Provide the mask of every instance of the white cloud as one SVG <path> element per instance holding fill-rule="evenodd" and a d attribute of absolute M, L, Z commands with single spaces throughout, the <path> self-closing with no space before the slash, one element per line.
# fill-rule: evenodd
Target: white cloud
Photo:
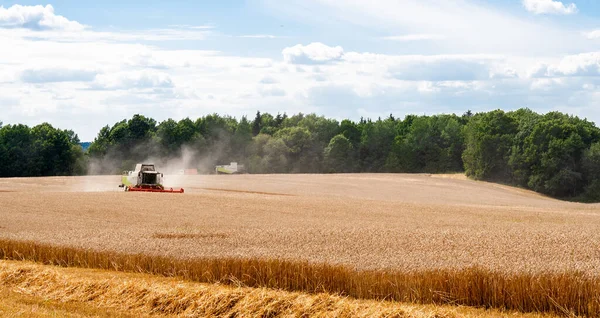
<path fill-rule="evenodd" d="M 54 9 L 51 5 L 41 6 L 42 5 L 30 6 L 14 5 L 8 8 L 0 7 L 0 28 L 24 28 L 34 30 L 55 30 L 78 31 L 83 30 L 85 26 L 75 21 L 71 21 L 64 17 L 54 13 Z"/>
<path fill-rule="evenodd" d="M 133 55 L 128 58 L 126 62 L 129 65 L 135 67 L 139 66 L 139 67 L 159 69 L 168 69 L 170 66 L 166 62 L 159 59 L 150 51 L 143 51 L 145 52 L 140 52 Z"/>
<path fill-rule="evenodd" d="M 573 3 L 566 5 L 560 1 L 546 0 L 522 0 L 522 3 L 526 10 L 535 14 L 573 14 L 578 12 L 577 6 Z"/>
<path fill-rule="evenodd" d="M 168 74 L 160 72 L 144 70 L 144 71 L 121 72 L 115 73 L 97 75 L 91 86 L 94 89 L 109 89 L 113 90 L 117 89 L 134 89 L 157 88 L 170 88 L 174 86 L 172 79 Z"/>
<path fill-rule="evenodd" d="M 600 77 L 600 52 L 591 52 L 589 53 L 585 53 L 566 56 L 556 63 L 549 64 L 543 63 L 537 65 L 529 71 L 530 77 L 578 77 L 585 76 Z"/>
<path fill-rule="evenodd" d="M 143 40 L 146 41 L 161 41 L 204 40 L 209 35 L 213 34 L 211 27 L 203 26 L 197 26 L 199 27 L 177 28 L 153 29 L 142 31 L 135 32 L 131 31 L 123 31 L 108 33 L 96 33 L 106 40 L 112 40 L 127 41 Z"/>
<path fill-rule="evenodd" d="M 527 76 L 530 78 L 536 78 L 547 77 L 548 75 L 548 69 L 549 65 L 545 63 L 538 63 L 532 67 L 528 70 Z"/>
<path fill-rule="evenodd" d="M 256 59 L 254 60 L 244 60 L 245 62 L 238 66 L 248 68 L 258 68 L 267 69 L 272 67 L 274 62 L 270 59 Z"/>
<path fill-rule="evenodd" d="M 264 76 L 260 81 L 261 84 L 275 84 L 280 82 L 272 76 Z"/>
<path fill-rule="evenodd" d="M 315 3 L 324 4 L 329 10 L 312 10 L 331 19 L 362 23 L 378 31 L 367 35 L 369 47 L 360 47 L 362 37 L 342 48 L 335 42 L 313 43 L 280 48 L 282 56 L 273 58 L 239 56 L 234 53 L 181 48 L 173 39 L 202 39 L 216 34 L 210 27 L 170 26 L 162 31 L 150 30 L 98 32 L 88 28 L 81 30 L 48 29 L 43 32 L 22 27 L 0 28 L 0 43 L 11 50 L 0 50 L 0 106 L 5 123 L 35 124 L 43 120 L 76 130 L 84 140 L 91 140 L 102 126 L 141 113 L 156 119 L 198 117 L 215 111 L 236 116 L 253 115 L 257 109 L 270 112 L 316 112 L 331 117 L 357 119 L 364 114 L 388 116 L 391 111 L 398 117 L 411 113 L 462 112 L 469 108 L 475 111 L 497 108 L 528 107 L 540 111 L 553 109 L 573 112 L 600 120 L 600 111 L 593 111 L 600 101 L 597 54 L 565 56 L 562 50 L 587 52 L 599 50 L 582 48 L 580 41 L 593 48 L 595 41 L 586 40 L 581 30 L 571 33 L 543 24 L 548 20 L 534 19 L 528 21 L 505 15 L 482 5 L 482 1 L 398 0 L 288 0 L 293 9 L 295 1 L 313 9 Z M 390 42 L 372 41 L 382 34 L 397 34 Z M 380 52 L 376 45 L 384 45 L 391 54 L 363 53 L 367 51 Z M 223 36 L 228 41 L 241 41 L 237 36 Z M 421 55 L 408 55 L 400 52 L 417 52 Z M 424 47 L 433 47 L 433 52 L 425 51 Z M 271 48 L 278 41 L 268 41 Z M 153 40 L 152 45 L 142 44 Z"/>
<path fill-rule="evenodd" d="M 283 89 L 279 87 L 260 87 L 258 90 L 260 96 L 265 97 L 271 97 L 269 96 L 276 97 L 281 97 L 286 96 L 286 91 Z"/>
<path fill-rule="evenodd" d="M 296 45 L 292 47 L 287 47 L 282 51 L 283 57 L 285 62 L 293 64 L 325 64 L 338 61 L 344 56 L 344 51 L 341 46 L 331 47 L 319 42 L 315 42 L 305 46 L 301 44 Z"/>
<path fill-rule="evenodd" d="M 327 77 L 324 76 L 320 74 L 316 74 L 309 77 L 309 78 L 315 81 L 320 82 L 326 82 L 328 80 Z"/>
<path fill-rule="evenodd" d="M 0 38 L 4 38 L 4 40 L 19 40 L 25 38 L 41 41 L 70 42 L 89 42 L 93 43 L 104 42 L 113 42 L 130 43 L 143 41 L 154 42 L 182 41 L 187 40 L 191 41 L 204 40 L 208 37 L 215 34 L 211 26 L 179 27 L 173 27 L 156 29 L 138 30 L 123 30 L 115 29 L 111 31 L 97 31 L 73 21 L 69 21 L 62 23 L 43 22 L 47 20 L 37 20 L 29 16 L 25 16 L 16 21 L 12 18 L 8 16 L 2 17 L 2 13 L 3 7 L 0 6 Z M 45 7 L 38 6 L 36 7 L 23 7 L 28 9 Z M 28 18 L 31 22 L 25 22 Z"/>
<path fill-rule="evenodd" d="M 541 79 L 536 79 L 531 83 L 530 88 L 533 91 L 539 90 L 540 91 L 547 91 L 556 90 L 563 86 L 563 82 L 559 79 L 549 78 L 543 78 Z"/>
<path fill-rule="evenodd" d="M 431 57 L 423 56 L 408 59 L 402 63 L 390 67 L 390 76 L 399 80 L 420 81 L 454 81 L 458 80 L 462 81 L 485 80 L 490 78 L 490 68 L 489 61 L 466 57 L 441 57 L 435 56 Z"/>
<path fill-rule="evenodd" d="M 42 69 L 27 69 L 21 72 L 20 80 L 27 83 L 42 83 L 65 82 L 82 82 L 93 81 L 98 71 L 74 69 L 62 68 L 44 68 Z"/>
<path fill-rule="evenodd" d="M 443 36 L 434 34 L 407 34 L 409 35 L 391 36 L 383 37 L 383 39 L 387 40 L 403 42 L 416 41 L 420 41 L 439 40 L 444 38 Z"/>
<path fill-rule="evenodd" d="M 583 33 L 585 37 L 591 40 L 598 39 L 600 39 L 600 30 L 593 30 L 595 31 L 585 32 Z"/>
<path fill-rule="evenodd" d="M 529 17 L 525 17 L 504 9 L 495 2 L 474 0 L 449 1 L 445 0 L 355 0 L 351 1 L 341 0 L 289 0 L 284 2 L 275 0 L 262 0 L 263 5 L 277 16 L 312 24 L 322 28 L 345 30 L 359 29 L 360 33 L 383 34 L 424 34 L 440 36 L 433 47 L 429 41 L 420 41 L 419 53 L 430 54 L 455 54 L 459 53 L 478 54 L 508 54 L 512 55 L 561 54 L 592 49 L 593 44 L 578 35 L 581 31 L 577 26 L 559 25 L 553 20 L 534 20 Z M 398 46 L 397 50 L 402 51 L 404 47 Z"/>
<path fill-rule="evenodd" d="M 518 72 L 513 68 L 509 67 L 497 66 L 499 67 L 492 68 L 490 72 L 490 78 L 493 79 L 503 79 L 514 78 L 518 78 L 519 76 Z"/>
<path fill-rule="evenodd" d="M 25 28 L 18 30 L 11 30 L 13 36 L 28 37 L 39 40 L 46 40 L 67 42 L 94 42 L 98 41 L 115 42 L 155 41 L 153 42 L 168 41 L 197 40 L 203 40 L 213 33 L 211 30 L 201 29 L 153 29 L 140 31 L 118 30 L 110 32 L 106 32 L 85 30 L 80 31 L 64 30 L 49 30 L 44 32 L 40 32 Z"/>
<path fill-rule="evenodd" d="M 464 81 L 498 79 L 503 78 L 515 78 L 519 76 L 516 66 L 507 64 L 506 57 L 499 55 L 487 55 L 483 54 L 463 55 L 388 55 L 368 53 L 346 52 L 342 61 L 357 65 L 355 72 L 358 75 L 379 75 L 407 81 L 453 81 L 460 80 Z"/>

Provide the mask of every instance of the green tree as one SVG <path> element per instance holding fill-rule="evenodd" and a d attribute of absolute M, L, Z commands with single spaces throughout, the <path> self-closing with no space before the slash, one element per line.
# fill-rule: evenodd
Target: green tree
<path fill-rule="evenodd" d="M 176 151 L 180 148 L 183 142 L 180 138 L 178 131 L 178 124 L 174 119 L 169 118 L 158 125 L 156 134 L 160 141 L 160 144 L 163 150 L 162 153 L 163 155 L 167 155 Z"/>
<path fill-rule="evenodd" d="M 33 141 L 34 162 L 32 167 L 34 175 L 48 176 L 65 175 L 71 175 L 74 169 L 75 155 L 73 152 L 72 144 L 68 132 L 56 129 L 46 122 L 31 129 L 31 134 Z"/>
<path fill-rule="evenodd" d="M 541 118 L 543 117 L 538 114 L 528 109 L 520 109 L 510 113 L 508 115 L 514 118 L 518 125 L 511 150 L 509 162 L 512 172 L 512 178 L 514 183 L 527 188 L 532 169 L 532 162 L 528 161 L 525 153 L 525 149 L 527 146 L 528 137 L 532 134 L 535 127 Z"/>
<path fill-rule="evenodd" d="M 582 169 L 585 176 L 587 182 L 584 195 L 586 199 L 594 201 L 600 201 L 600 142 L 595 142 L 597 143 L 592 144 L 590 148 L 585 151 L 582 162 Z"/>
<path fill-rule="evenodd" d="M 315 157 L 307 151 L 312 147 L 312 136 L 309 130 L 303 127 L 288 127 L 280 130 L 274 135 L 275 139 L 281 140 L 287 149 L 286 154 L 287 155 L 288 169 L 291 172 L 306 172 L 312 164 L 311 159 Z"/>
<path fill-rule="evenodd" d="M 266 167 L 267 162 L 262 159 L 266 156 L 265 149 L 267 143 L 271 140 L 272 136 L 265 134 L 260 134 L 254 137 L 253 137 L 251 142 L 246 148 L 246 152 L 248 156 L 248 172 L 253 173 L 268 173 L 267 165 Z"/>
<path fill-rule="evenodd" d="M 408 130 L 405 135 L 398 135 L 395 139 L 386 163 L 387 171 L 398 172 L 428 172 L 432 173 L 445 172 L 454 172 L 462 170 L 462 160 L 463 140 L 462 127 L 457 116 L 441 115 L 439 116 L 431 116 L 411 117 L 411 122 Z M 404 123 L 399 123 L 400 128 L 399 131 L 406 131 Z"/>
<path fill-rule="evenodd" d="M 585 192 L 588 197 L 600 187 L 595 169 L 598 146 L 592 146 L 600 140 L 600 131 L 593 123 L 560 113 L 550 113 L 542 116 L 527 108 L 507 113 L 500 110 L 475 114 L 469 111 L 461 116 L 453 115 L 420 116 L 408 115 L 401 121 L 393 115 L 374 121 L 362 118 L 357 123 L 347 119 L 340 122 L 313 114 L 273 115 L 258 112 L 251 123 L 245 116 L 238 120 L 232 117 L 213 114 L 193 120 L 187 118 L 177 122 L 169 119 L 157 125 L 154 120 L 139 115 L 102 128 L 88 150 L 90 159 L 107 158 L 111 161 L 131 163 L 151 155 L 157 158 L 176 156 L 182 149 L 193 150 L 196 158 L 202 158 L 210 172 L 212 165 L 236 161 L 245 163 L 251 173 L 318 172 L 454 172 L 463 169 L 469 177 L 515 184 L 557 197 L 576 197 Z M 70 145 L 79 141 L 73 131 L 55 132 L 46 127 L 49 133 L 28 134 L 10 126 L 2 127 L 4 139 L 0 138 L 0 159 L 17 157 L 23 153 L 27 154 L 18 166 L 9 168 L 24 173 L 61 173 L 45 163 L 58 160 L 53 149 L 67 149 L 59 142 L 63 137 Z M 24 146 L 15 148 L 12 144 L 20 142 Z"/>
<path fill-rule="evenodd" d="M 324 151 L 325 168 L 325 172 L 337 173 L 352 172 L 354 169 L 355 160 L 354 155 L 353 146 L 349 139 L 342 134 L 340 134 L 333 137 Z"/>
<path fill-rule="evenodd" d="M 142 115 L 136 114 L 127 122 L 127 126 L 129 133 L 129 137 L 135 140 L 143 140 L 147 138 L 152 136 L 152 135 L 156 130 L 156 122 L 154 119 L 148 118 Z"/>
<path fill-rule="evenodd" d="M 388 157 L 394 140 L 396 136 L 396 121 L 389 118 L 385 120 L 379 120 L 375 122 L 367 121 L 361 124 L 361 140 L 359 148 L 359 162 L 361 171 L 368 172 L 382 172 L 386 170 L 386 160 Z"/>
<path fill-rule="evenodd" d="M 232 155 L 232 159 L 241 162 L 245 161 L 248 155 L 247 150 L 248 146 L 251 144 L 253 136 L 252 127 L 250 123 L 244 115 L 236 128 L 231 141 Z"/>
<path fill-rule="evenodd" d="M 466 173 L 470 177 L 480 180 L 489 180 L 509 183 L 512 179 L 512 172 L 509 165 L 510 152 L 512 147 L 512 142 L 517 131 L 517 124 L 514 119 L 501 110 L 497 110 L 486 113 L 480 113 L 473 116 L 465 127 L 465 150 L 462 156 Z"/>
<path fill-rule="evenodd" d="M 262 127 L 262 117 L 260 111 L 257 111 L 255 118 L 252 124 L 252 130 L 253 136 L 254 136 L 258 135 L 261 131 Z"/>
<path fill-rule="evenodd" d="M 288 166 L 288 157 L 290 153 L 290 149 L 288 148 L 283 140 L 278 138 L 269 138 L 264 148 L 265 155 L 263 158 L 262 168 L 263 167 L 267 173 L 283 173 L 289 171 Z"/>
<path fill-rule="evenodd" d="M 46 122 L 32 128 L 22 125 L 10 125 L 0 128 L 0 163 L 0 177 L 35 176 L 49 176 L 81 174 L 85 172 L 84 155 L 77 136 L 73 131 L 56 129 Z"/>
<path fill-rule="evenodd" d="M 335 120 L 326 118 L 322 116 L 318 116 L 315 114 L 310 114 L 305 116 L 298 122 L 297 126 L 304 128 L 311 133 L 314 142 L 318 143 L 321 147 L 325 147 L 333 137 L 339 133 L 339 123 Z"/>
<path fill-rule="evenodd" d="M 340 133 L 346 137 L 352 144 L 354 148 L 358 147 L 360 143 L 361 137 L 362 132 L 356 123 L 350 120 L 346 119 L 340 123 L 339 132 Z"/>
<path fill-rule="evenodd" d="M 276 129 L 282 128 L 282 126 L 286 118 L 288 117 L 286 113 L 285 112 L 282 116 L 280 113 L 278 113 L 274 120 L 274 127 L 278 128 Z"/>
<path fill-rule="evenodd" d="M 30 176 L 35 176 L 33 165 L 34 154 L 33 147 L 33 140 L 30 128 L 25 125 L 18 124 L 3 126 L 0 130 L 0 157 L 2 160 L 0 166 L 0 177 L 7 177 Z"/>
<path fill-rule="evenodd" d="M 106 155 L 111 144 L 110 137 L 110 128 L 108 125 L 101 128 L 101 129 L 94 140 L 91 144 L 88 149 L 88 154 L 93 157 L 98 158 L 102 157 Z"/>
<path fill-rule="evenodd" d="M 529 188 L 539 192 L 559 197 L 576 196 L 583 191 L 585 184 L 585 178 L 582 173 L 581 163 L 584 152 L 594 143 L 600 140 L 600 132 L 593 123 L 581 119 L 556 112 L 552 112 L 543 116 L 535 125 L 530 135 L 526 138 L 523 150 L 526 164 L 532 168 L 528 182 Z"/>

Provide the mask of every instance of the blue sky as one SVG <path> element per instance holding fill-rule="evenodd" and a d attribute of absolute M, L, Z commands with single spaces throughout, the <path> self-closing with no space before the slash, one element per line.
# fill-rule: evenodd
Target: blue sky
<path fill-rule="evenodd" d="M 528 107 L 539 112 L 559 110 L 600 122 L 600 2 L 589 0 L 560 1 L 550 0 L 355 0 L 351 2 L 344 0 L 106 1 L 0 1 L 0 104 L 0 119 L 4 124 L 21 123 L 33 125 L 46 121 L 59 127 L 73 129 L 85 140 L 92 140 L 101 127 L 139 113 L 158 119 L 196 117 L 215 112 L 237 116 L 253 116 L 256 110 L 272 112 L 313 112 L 338 119 L 413 114 L 430 114 Z"/>

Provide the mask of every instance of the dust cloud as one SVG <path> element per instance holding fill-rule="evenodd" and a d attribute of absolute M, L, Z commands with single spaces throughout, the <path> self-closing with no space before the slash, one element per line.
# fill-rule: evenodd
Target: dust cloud
<path fill-rule="evenodd" d="M 157 171 L 163 174 L 163 185 L 168 188 L 171 187 L 176 188 L 185 186 L 188 175 L 186 175 L 186 170 L 197 171 L 198 174 L 204 175 L 214 173 L 215 165 L 230 163 L 218 161 L 223 157 L 222 147 L 216 146 L 207 152 L 205 148 L 203 151 L 191 146 L 182 146 L 176 155 L 166 156 L 151 155 L 145 156 L 131 156 L 135 159 L 125 159 L 123 154 L 112 151 L 99 158 L 91 158 L 88 163 L 88 176 L 114 175 L 115 188 L 120 184 L 120 175 L 134 169 L 137 163 L 151 163 L 155 165 Z M 156 144 L 152 143 L 147 143 L 135 146 L 131 154 L 158 153 Z M 82 186 L 82 190 L 87 192 L 92 191 L 103 191 L 112 190 L 104 186 L 100 186 L 96 183 L 87 181 Z"/>

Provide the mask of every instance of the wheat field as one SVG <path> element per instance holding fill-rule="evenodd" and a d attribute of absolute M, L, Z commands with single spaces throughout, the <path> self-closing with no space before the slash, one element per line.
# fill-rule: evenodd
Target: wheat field
<path fill-rule="evenodd" d="M 170 182 L 186 187 L 186 194 L 124 193 L 117 188 L 118 177 L 0 179 L 0 237 L 122 252 L 139 252 L 187 258 L 200 257 L 261 257 L 348 265 L 360 269 L 400 269 L 404 271 L 427 269 L 478 266 L 496 270 L 527 272 L 575 270 L 595 274 L 600 273 L 600 206 L 562 202 L 522 190 L 492 184 L 423 175 L 298 175 L 182 176 Z"/>
<path fill-rule="evenodd" d="M 320 283 L 328 291 L 341 292 L 360 298 L 387 298 L 420 302 L 448 302 L 531 311 L 546 311 L 594 316 L 600 313 L 600 232 L 600 206 L 557 201 L 525 190 L 487 183 L 471 181 L 456 175 L 349 174 L 345 175 L 250 175 L 228 176 L 167 176 L 168 186 L 183 186 L 186 194 L 124 193 L 117 188 L 118 177 L 74 177 L 15 179 L 0 179 L 0 237 L 5 242 L 32 242 L 41 246 L 66 246 L 76 251 L 141 255 L 182 261 L 219 260 L 247 265 L 248 260 L 287 262 L 304 266 L 342 266 L 332 271 L 340 275 Z M 285 285 L 286 274 L 278 266 L 270 282 L 249 279 L 250 285 L 315 292 L 311 284 L 292 287 Z M 417 295 L 394 289 L 411 288 L 418 290 L 434 286 L 433 295 Z M 363 284 L 374 283 L 374 291 L 364 291 Z M 341 284 L 337 280 L 344 277 L 354 284 Z M 13 250 L 5 250 L 4 254 L 17 259 Z M 249 275 L 248 271 L 238 269 L 240 276 Z M 352 289 L 362 285 L 360 292 Z M 259 267 L 266 263 L 252 264 Z"/>
<path fill-rule="evenodd" d="M 276 316 L 293 317 L 377 317 L 416 318 L 455 318 L 459 317 L 480 318 L 522 317 L 531 318 L 552 318 L 557 316 L 546 314 L 526 314 L 453 306 L 421 305 L 381 301 L 357 300 L 324 293 L 308 294 L 267 289 L 194 283 L 174 278 L 162 278 L 145 274 L 136 274 L 74 268 L 58 268 L 26 262 L 0 261 L 0 316 L 53 317 L 163 317 L 177 316 L 194 317 L 271 317 Z"/>

